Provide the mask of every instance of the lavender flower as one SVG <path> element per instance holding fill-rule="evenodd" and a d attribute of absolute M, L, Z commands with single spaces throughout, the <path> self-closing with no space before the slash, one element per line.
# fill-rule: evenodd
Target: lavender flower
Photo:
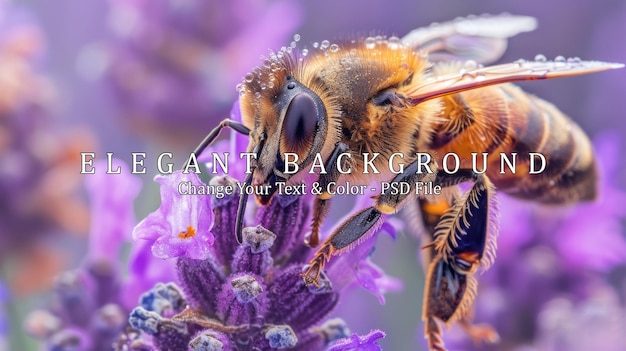
<path fill-rule="evenodd" d="M 213 217 L 210 210 L 208 197 L 181 195 L 179 191 L 180 187 L 202 186 L 199 178 L 194 174 L 185 175 L 177 171 L 173 176 L 158 176 L 154 179 L 161 184 L 161 196 L 163 200 L 161 207 L 139 223 L 133 232 L 133 239 L 146 239 L 151 241 L 153 254 L 160 258 L 169 258 L 182 256 L 195 259 L 204 259 L 208 257 L 210 248 L 214 240 L 213 234 L 209 231 L 213 223 Z"/>
<path fill-rule="evenodd" d="M 596 139 L 595 147 L 601 172 L 599 199 L 595 202 L 562 209 L 548 209 L 500 196 L 500 205 L 502 225 L 496 264 L 480 278 L 476 318 L 477 322 L 490 322 L 501 335 L 502 342 L 495 346 L 498 350 L 535 351 L 600 349 L 617 351 L 625 346 L 624 340 L 611 332 L 625 328 L 623 317 L 625 308 L 616 291 L 608 282 L 609 274 L 626 263 L 626 241 L 621 223 L 626 216 L 622 206 L 626 198 L 626 192 L 615 185 L 614 175 L 617 171 L 614 161 L 619 149 L 617 135 L 603 134 Z M 468 345 L 466 336 L 450 333 L 450 349 L 483 350 L 490 348 Z"/>
<path fill-rule="evenodd" d="M 153 1 L 110 0 L 111 7 L 109 23 L 114 39 L 110 46 L 109 55 L 111 59 L 107 74 L 131 127 L 141 128 L 141 132 L 149 131 L 159 136 L 185 135 L 199 138 L 198 131 L 202 131 L 212 125 L 211 121 L 221 120 L 226 116 L 232 102 L 236 97 L 235 85 L 247 71 L 258 63 L 259 56 L 268 54 L 270 48 L 284 42 L 300 22 L 301 14 L 299 3 L 286 1 L 252 0 L 238 0 L 225 3 L 199 0 L 183 1 L 158 0 Z"/>
<path fill-rule="evenodd" d="M 55 303 L 51 309 L 33 311 L 25 323 L 26 331 L 43 341 L 46 350 L 62 351 L 67 350 L 97 351 L 111 350 L 111 345 L 126 324 L 129 310 L 124 307 L 123 298 L 130 293 L 125 290 L 118 259 L 122 245 L 128 241 L 134 220 L 132 210 L 132 203 L 139 190 L 140 181 L 128 173 L 127 167 L 122 167 L 127 171 L 120 174 L 97 173 L 88 177 L 86 184 L 92 200 L 92 229 L 90 235 L 90 248 L 84 264 L 80 268 L 63 273 L 57 277 L 54 285 Z M 106 165 L 102 161 L 96 168 L 104 169 Z M 134 295 L 135 301 L 139 295 Z"/>
<path fill-rule="evenodd" d="M 350 333 L 343 321 L 335 319 L 320 324 L 338 303 L 340 289 L 334 286 L 332 277 L 341 275 L 340 271 L 329 266 L 328 273 L 322 273 L 319 287 L 306 286 L 300 274 L 313 251 L 303 243 L 309 221 L 310 207 L 306 197 L 278 195 L 269 206 L 259 208 L 254 219 L 255 225 L 244 228 L 242 246 L 237 243 L 233 229 L 240 195 L 237 190 L 220 198 L 214 195 L 210 196 L 210 208 L 196 214 L 208 218 L 212 225 L 210 232 L 215 238 L 207 257 L 200 259 L 176 248 L 169 250 L 177 256 L 178 283 L 158 284 L 142 296 L 138 306 L 130 314 L 129 323 L 133 328 L 119 338 L 116 350 L 226 350 L 251 349 L 266 350 L 288 348 L 307 350 L 325 350 L 332 342 L 348 337 Z M 175 215 L 154 217 L 139 224 L 134 234 L 148 232 L 153 228 L 169 227 L 183 216 L 197 216 L 175 208 L 181 204 L 176 182 L 200 181 L 194 176 L 176 172 L 165 180 L 160 177 L 162 202 L 158 212 L 165 211 Z M 355 249 L 356 255 L 346 254 L 344 260 L 353 264 L 353 271 L 343 272 L 346 276 L 359 276 L 362 267 L 368 267 L 362 275 L 374 278 L 364 280 L 369 283 L 385 275 L 363 261 L 368 255 Z M 374 350 L 376 340 L 385 334 L 377 333 L 364 337 L 353 336 L 339 342 L 334 350 L 355 350 L 363 344 Z M 235 180 L 226 177 L 212 178 L 210 185 L 229 185 L 238 190 Z M 166 236 L 176 235 L 176 230 L 163 232 Z M 201 196 L 183 195 L 200 199 L 186 201 L 204 201 Z M 177 242 L 174 246 L 187 247 L 184 243 Z M 351 281 L 345 281 L 339 285 L 347 286 Z M 145 235 L 150 240 L 156 236 Z M 336 264 L 338 270 L 345 266 Z M 193 240 L 188 236 L 181 240 Z"/>
<path fill-rule="evenodd" d="M 360 336 L 356 334 L 352 334 L 349 338 L 342 339 L 335 343 L 328 351 L 378 351 L 382 350 L 378 344 L 376 344 L 376 340 L 384 337 L 386 334 L 379 330 L 374 330 L 364 336 Z"/>

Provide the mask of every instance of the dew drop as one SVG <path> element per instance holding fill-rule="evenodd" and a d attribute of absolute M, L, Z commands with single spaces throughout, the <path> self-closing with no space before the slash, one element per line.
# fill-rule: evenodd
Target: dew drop
<path fill-rule="evenodd" d="M 268 88 L 271 89 L 275 86 L 274 85 L 273 81 L 270 81 L 267 85 Z"/>
<path fill-rule="evenodd" d="M 298 42 L 301 38 L 302 37 L 298 34 L 296 34 L 293 36 L 293 40 L 296 42 Z"/>
<path fill-rule="evenodd" d="M 291 42 L 289 47 L 291 48 L 295 48 L 297 46 L 297 42 L 295 41 L 293 41 Z"/>
<path fill-rule="evenodd" d="M 580 65 L 582 62 L 580 58 L 578 57 L 567 58 L 567 62 L 571 64 Z"/>
<path fill-rule="evenodd" d="M 336 44 L 332 44 L 331 46 L 330 44 L 329 50 L 334 53 L 335 51 L 336 53 L 339 49 L 339 46 Z"/>
<path fill-rule="evenodd" d="M 565 57 L 560 55 L 558 56 L 553 60 L 557 63 L 565 63 L 566 61 Z"/>
<path fill-rule="evenodd" d="M 368 37 L 367 39 L 366 37 L 364 44 L 365 42 L 365 47 L 368 49 L 373 49 L 375 47 L 376 43 L 376 39 L 372 37 Z"/>
<path fill-rule="evenodd" d="M 302 56 L 307 56 L 308 54 L 308 49 L 303 49 L 301 52 Z"/>
<path fill-rule="evenodd" d="M 535 62 L 540 62 L 542 63 L 547 62 L 547 59 L 545 55 L 541 54 L 537 54 L 534 59 Z"/>
<path fill-rule="evenodd" d="M 261 93 L 257 91 L 255 94 L 255 98 L 259 99 L 261 97 Z"/>
<path fill-rule="evenodd" d="M 523 67 L 526 62 L 527 61 L 523 59 L 519 59 L 513 62 L 519 66 L 519 67 Z"/>
<path fill-rule="evenodd" d="M 330 42 L 327 40 L 323 40 L 325 41 L 322 41 L 320 45 L 320 49 L 324 50 L 328 48 L 330 46 Z"/>
<path fill-rule="evenodd" d="M 319 47 L 319 43 L 317 42 L 315 42 L 311 45 L 315 48 L 318 48 Z"/>
<path fill-rule="evenodd" d="M 244 78 L 245 81 L 249 83 L 253 81 L 254 77 L 255 76 L 251 73 L 247 73 Z"/>
<path fill-rule="evenodd" d="M 352 59 L 345 57 L 340 59 L 340 65 L 346 70 L 350 70 L 352 67 Z"/>
<path fill-rule="evenodd" d="M 397 50 L 399 47 L 400 49 L 401 43 L 400 38 L 396 37 L 397 36 L 394 36 L 390 37 L 387 44 L 390 49 L 393 50 Z"/>
<path fill-rule="evenodd" d="M 478 66 L 477 62 L 473 60 L 468 60 L 464 62 L 463 68 L 466 70 L 475 70 Z"/>
<path fill-rule="evenodd" d="M 260 86 L 262 90 L 265 90 L 267 87 L 268 86 L 264 83 L 261 83 Z"/>

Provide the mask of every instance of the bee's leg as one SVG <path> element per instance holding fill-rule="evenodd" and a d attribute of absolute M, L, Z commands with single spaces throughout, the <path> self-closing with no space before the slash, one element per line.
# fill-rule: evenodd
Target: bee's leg
<path fill-rule="evenodd" d="M 481 265 L 485 270 L 495 259 L 496 239 L 499 224 L 497 219 L 498 213 L 495 189 L 487 177 L 483 175 L 477 175 L 474 184 L 470 190 L 460 198 L 450 210 L 442 216 L 435 228 L 433 245 L 436 252 L 442 254 L 444 260 L 448 261 L 454 268 L 462 273 L 473 273 Z"/>
<path fill-rule="evenodd" d="M 307 243 L 311 247 L 316 247 L 319 243 L 319 232 L 321 225 L 329 210 L 330 204 L 330 198 L 333 196 L 327 192 L 329 183 L 337 181 L 341 175 L 337 162 L 341 154 L 348 151 L 348 146 L 342 142 L 336 143 L 336 145 L 331 155 L 324 165 L 324 169 L 329 170 L 326 174 L 321 174 L 318 180 L 319 186 L 322 191 L 315 199 L 313 207 L 313 213 L 311 229 Z"/>
<path fill-rule="evenodd" d="M 441 186 L 445 188 L 454 188 L 447 192 L 446 196 L 438 196 L 434 198 L 420 198 L 415 202 L 409 202 L 405 208 L 405 219 L 407 223 L 407 228 L 411 228 L 425 250 L 422 254 L 422 263 L 425 270 L 429 266 L 432 259 L 436 254 L 433 247 L 435 228 L 444 214 L 448 212 L 461 196 L 459 189 L 456 185 L 465 181 L 474 181 L 479 177 L 473 170 L 465 169 L 461 169 L 451 175 L 439 169 L 433 183 Z"/>
<path fill-rule="evenodd" d="M 472 274 L 460 274 L 439 254 L 433 260 L 428 270 L 427 274 L 424 298 L 423 314 L 422 318 L 425 323 L 425 337 L 430 351 L 446 351 L 442 337 L 443 333 L 439 324 L 440 322 L 447 326 L 457 320 L 464 320 L 467 316 L 474 300 L 476 292 L 476 280 Z"/>
<path fill-rule="evenodd" d="M 433 247 L 435 228 L 444 214 L 447 213 L 456 202 L 460 196 L 457 188 L 455 192 L 450 192 L 450 196 L 440 196 L 433 199 L 419 198 L 417 203 L 409 205 L 409 214 L 407 217 L 408 227 L 415 231 L 415 235 L 419 238 L 424 250 L 422 254 L 422 264 L 425 270 L 429 265 L 436 253 Z"/>
<path fill-rule="evenodd" d="M 409 165 L 404 172 L 394 177 L 391 183 L 409 183 L 412 190 L 407 193 L 395 192 L 389 189 L 379 195 L 374 206 L 362 210 L 347 220 L 326 239 L 315 255 L 307 269 L 302 275 L 307 285 L 316 285 L 320 274 L 325 264 L 332 256 L 351 249 L 355 245 L 364 240 L 376 230 L 382 223 L 381 218 L 383 214 L 391 214 L 396 212 L 403 201 L 408 197 L 414 194 L 415 183 L 421 181 L 430 181 L 434 180 L 434 174 L 427 173 L 429 169 L 433 169 L 437 166 L 429 157 L 422 156 Z"/>
<path fill-rule="evenodd" d="M 227 118 L 221 121 L 219 125 L 212 130 L 207 135 L 195 149 L 193 152 L 194 156 L 199 156 L 206 148 L 212 144 L 219 134 L 223 128 L 227 127 L 232 129 L 242 134 L 246 135 L 250 135 L 250 129 L 241 123 L 232 120 Z M 185 165 L 188 166 L 188 163 Z M 190 162 L 191 160 L 187 161 Z"/>
<path fill-rule="evenodd" d="M 425 323 L 425 333 L 431 350 L 445 350 L 441 337 L 441 330 L 436 321 L 449 325 L 457 320 L 475 342 L 485 341 L 494 342 L 498 340 L 498 335 L 490 326 L 484 325 L 473 326 L 470 322 L 472 305 L 476 294 L 477 284 L 474 274 L 480 265 L 485 269 L 491 264 L 495 255 L 495 240 L 497 233 L 495 190 L 486 176 L 478 175 L 472 188 L 461 198 L 457 200 L 452 208 L 442 216 L 435 228 L 434 240 L 431 246 L 436 256 L 431 263 L 427 272 L 423 309 L 423 319 Z"/>

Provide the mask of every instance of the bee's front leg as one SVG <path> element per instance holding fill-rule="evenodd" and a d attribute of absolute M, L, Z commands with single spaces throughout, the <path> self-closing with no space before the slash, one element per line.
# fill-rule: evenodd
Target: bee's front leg
<path fill-rule="evenodd" d="M 436 256 L 428 267 L 423 309 L 423 319 L 425 323 L 425 333 L 430 349 L 438 351 L 445 350 L 438 321 L 448 326 L 457 320 L 475 342 L 496 342 L 499 338 L 494 329 L 486 325 L 472 325 L 470 321 L 471 312 L 477 289 L 477 282 L 474 275 L 479 267 L 488 268 L 495 256 L 495 240 L 497 233 L 497 213 L 495 195 L 495 190 L 486 176 L 478 175 L 472 189 L 456 202 L 450 210 L 442 216 L 435 228 L 434 240 L 431 246 Z"/>
<path fill-rule="evenodd" d="M 306 270 L 302 275 L 307 285 L 316 285 L 320 274 L 330 257 L 349 250 L 355 245 L 369 237 L 382 223 L 382 215 L 395 213 L 405 199 L 415 193 L 414 189 L 416 182 L 433 180 L 436 176 L 428 172 L 429 169 L 436 169 L 436 164 L 426 156 L 420 156 L 420 158 L 408 165 L 404 172 L 394 177 L 391 183 L 409 183 L 412 190 L 407 193 L 395 192 L 389 189 L 379 195 L 374 206 L 362 210 L 347 220 L 326 239 L 316 253 Z"/>
<path fill-rule="evenodd" d="M 197 157 L 208 147 L 214 142 L 223 128 L 230 128 L 241 134 L 248 135 L 251 133 L 250 129 L 241 123 L 227 118 L 219 122 L 221 123 L 205 136 L 205 137 L 195 149 L 192 154 Z"/>

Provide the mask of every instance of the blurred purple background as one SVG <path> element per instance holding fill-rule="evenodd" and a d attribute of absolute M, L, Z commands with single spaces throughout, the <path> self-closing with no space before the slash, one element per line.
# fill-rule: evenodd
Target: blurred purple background
<path fill-rule="evenodd" d="M 289 44 L 294 33 L 301 34 L 300 44 L 344 38 L 356 33 L 378 33 L 401 36 L 418 27 L 472 14 L 505 12 L 536 17 L 539 23 L 538 30 L 512 38 L 501 62 L 535 58 L 536 53 L 551 58 L 560 56 L 625 63 L 626 3 L 622 0 L 590 1 L 528 1 L 466 0 L 421 1 L 286 1 L 242 0 L 229 7 L 216 0 L 207 0 L 204 11 L 183 11 L 188 6 L 194 6 L 195 0 L 21 0 L 12 2 L 29 12 L 43 34 L 44 50 L 37 63 L 40 73 L 54 84 L 57 97 L 52 130 L 64 133 L 79 127 L 94 133 L 97 146 L 83 151 L 115 152 L 118 157 L 129 163 L 131 151 L 146 151 L 153 154 L 168 151 L 189 151 L 201 136 L 226 116 L 237 95 L 235 84 L 260 55 Z M 510 309 L 510 316 L 478 311 L 478 322 L 501 321 L 495 317 L 521 321 L 516 328 L 528 330 L 512 336 L 502 327 L 503 346 L 484 349 L 529 350 L 552 350 L 569 343 L 568 335 L 584 332 L 586 318 L 580 315 L 587 305 L 625 311 L 626 289 L 626 271 L 620 258 L 605 270 L 580 268 L 570 273 L 574 281 L 593 281 L 596 291 L 577 294 L 575 302 L 562 286 L 543 292 L 547 296 L 527 302 L 509 301 L 504 305 L 534 303 L 539 315 L 523 315 L 524 309 Z M 396 243 L 382 236 L 373 259 L 391 275 L 401 277 L 406 285 L 403 292 L 388 295 L 386 305 L 380 306 L 376 298 L 358 289 L 342 302 L 335 314 L 344 318 L 355 332 L 365 333 L 371 328 L 380 328 L 389 334 L 381 343 L 386 350 L 405 350 L 423 347 L 421 313 L 423 272 L 417 256 L 420 247 L 411 237 L 401 236 Z M 617 140 L 626 138 L 626 98 L 626 69 L 586 76 L 522 84 L 525 89 L 553 103 L 580 124 L 594 138 L 612 130 Z M 115 12 L 123 3 L 139 10 L 136 15 L 159 33 L 179 33 L 181 37 L 171 36 L 172 43 L 187 43 L 188 56 L 174 58 L 152 41 L 154 32 L 127 34 L 125 24 L 134 18 L 126 12 Z M 9 310 L 12 350 L 31 350 L 34 344 L 20 333 L 20 319 L 29 308 L 43 305 L 47 295 L 40 293 L 33 299 L 32 290 L 28 296 L 12 293 Z M 546 240 L 533 236 L 533 240 L 514 242 L 507 255 L 523 252 L 519 259 L 501 256 L 503 270 L 508 263 L 533 266 L 533 248 L 544 248 Z M 611 193 L 626 188 L 625 144 L 615 141 L 611 171 Z M 84 239 L 57 235 L 53 241 L 66 243 L 65 269 L 80 262 L 86 250 Z M 143 177 L 145 186 L 136 206 L 137 217 L 142 218 L 154 207 L 158 192 L 151 181 L 152 173 Z M 564 316 L 581 319 L 581 323 L 551 339 L 558 331 L 554 321 Z M 626 331 L 626 322 L 622 319 L 588 318 L 591 324 L 601 321 L 608 323 L 607 330 Z M 538 211 L 522 203 L 506 200 L 507 212 Z M 148 77 L 163 77 L 156 81 L 141 81 L 135 69 L 143 64 L 150 67 Z M 485 280 L 486 295 L 504 281 L 488 277 L 488 272 L 479 282 Z M 588 231 L 587 238 L 606 228 L 601 222 Z M 626 346 L 621 339 L 605 350 L 623 350 Z M 517 220 L 542 224 L 545 218 L 529 217 Z M 623 228 L 618 225 L 614 230 L 619 242 L 624 238 Z M 503 228 L 500 245 L 507 248 L 507 231 Z M 214 15 L 235 18 L 224 25 Z M 267 17 L 270 8 L 273 12 L 269 26 L 259 19 Z M 1 268 L 4 279 L 11 274 L 7 265 Z M 623 217 L 617 214 L 610 219 L 623 224 Z M 175 16 L 168 13 L 171 8 L 182 9 Z M 459 349 L 472 349 L 460 340 Z M 489 299 L 479 298 L 478 303 L 489 304 Z M 549 257 L 561 259 L 565 256 L 557 253 Z M 140 62 L 125 69 L 124 63 Z M 498 259 L 492 271 L 507 275 L 498 271 Z M 125 79 L 138 78 L 126 85 Z M 506 296 L 506 286 L 499 292 Z M 578 215 L 594 214 L 589 210 Z M 597 221 L 608 220 L 599 215 Z"/>

